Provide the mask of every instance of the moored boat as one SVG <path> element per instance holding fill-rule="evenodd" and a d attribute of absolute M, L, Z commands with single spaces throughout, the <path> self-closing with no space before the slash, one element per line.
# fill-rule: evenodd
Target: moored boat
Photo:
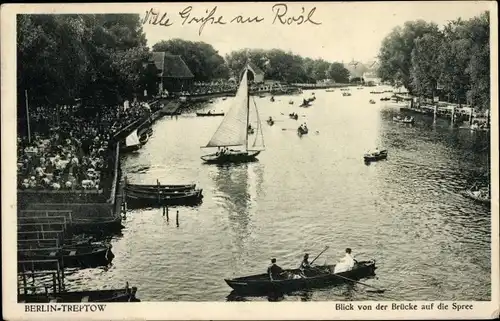
<path fill-rule="evenodd" d="M 346 283 L 350 281 L 345 279 L 357 280 L 375 275 L 376 265 L 374 260 L 368 261 L 361 261 L 356 264 L 353 269 L 339 273 L 333 273 L 335 265 L 329 265 L 317 266 L 304 275 L 299 269 L 286 269 L 283 278 L 271 281 L 268 274 L 266 273 L 231 279 L 225 279 L 225 282 L 238 293 L 243 294 L 249 294 L 262 295 L 274 293 L 286 293 L 311 288 L 318 288 Z"/>
<path fill-rule="evenodd" d="M 137 292 L 137 287 L 128 288 L 128 283 L 126 288 L 120 289 L 93 290 L 91 291 L 77 291 L 53 293 L 25 294 L 18 294 L 18 303 L 70 303 L 103 302 L 141 302 L 136 296 Z"/>
<path fill-rule="evenodd" d="M 130 184 L 126 184 L 125 186 L 125 190 L 128 191 L 147 191 L 154 192 L 161 191 L 166 192 L 183 191 L 187 191 L 192 190 L 196 188 L 196 184 L 178 185 L 148 185 Z"/>
<path fill-rule="evenodd" d="M 34 249 L 18 250 L 18 266 L 20 270 L 27 270 L 31 269 L 40 270 L 49 269 L 53 268 L 53 264 L 50 260 L 60 260 L 62 266 L 66 268 L 91 268 L 108 265 L 113 260 L 114 256 L 110 246 L 95 246 L 91 244 L 87 245 L 75 246 L 70 248 L 66 247 L 58 250 L 56 249 Z"/>
<path fill-rule="evenodd" d="M 149 206 L 172 205 L 183 206 L 196 205 L 200 204 L 203 197 L 202 193 L 203 189 L 193 189 L 195 190 L 169 192 L 155 191 L 126 191 L 126 196 L 127 202 L 131 207 L 142 206 Z"/>
<path fill-rule="evenodd" d="M 346 92 L 342 93 L 342 96 L 351 96 L 351 93 L 349 92 Z"/>
<path fill-rule="evenodd" d="M 211 117 L 220 116 L 224 116 L 225 114 L 221 112 L 222 113 L 214 113 L 210 112 L 204 113 L 200 112 L 196 112 L 196 115 L 199 117 L 208 117 L 213 116 Z"/>
<path fill-rule="evenodd" d="M 369 101 L 370 104 L 375 104 L 376 103 L 375 100 L 371 99 Z"/>
<path fill-rule="evenodd" d="M 382 160 L 387 158 L 388 152 L 387 150 L 381 150 L 379 151 L 369 152 L 364 155 L 364 160 L 367 162 Z"/>
<path fill-rule="evenodd" d="M 290 113 L 292 114 L 289 114 L 289 116 L 291 119 L 298 120 L 298 114 L 294 113 Z"/>

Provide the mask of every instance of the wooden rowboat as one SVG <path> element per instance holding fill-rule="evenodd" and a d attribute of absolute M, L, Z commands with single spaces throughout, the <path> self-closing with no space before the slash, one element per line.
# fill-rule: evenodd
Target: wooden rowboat
<path fill-rule="evenodd" d="M 199 117 L 217 116 L 223 116 L 226 114 L 222 113 L 202 113 L 198 112 L 195 114 Z"/>
<path fill-rule="evenodd" d="M 335 265 L 325 265 L 316 267 L 306 272 L 303 276 L 299 269 L 291 269 L 285 270 L 282 278 L 271 281 L 267 273 L 254 275 L 232 279 L 225 279 L 225 282 L 238 293 L 250 295 L 264 295 L 274 293 L 286 293 L 311 288 L 319 288 L 348 282 L 345 278 L 357 280 L 375 275 L 375 260 L 358 262 L 352 270 L 343 272 L 336 274 L 333 273 Z"/>
<path fill-rule="evenodd" d="M 383 150 L 376 152 L 368 153 L 364 155 L 364 160 L 367 162 L 382 160 L 387 158 L 388 152 L 387 150 Z"/>
<path fill-rule="evenodd" d="M 490 204 L 491 202 L 490 198 L 488 197 L 480 196 L 482 195 L 478 193 L 480 192 L 474 192 L 470 190 L 467 190 L 462 192 L 463 195 L 477 202 L 485 204 Z"/>
<path fill-rule="evenodd" d="M 66 268 L 93 268 L 108 265 L 114 257 L 109 247 L 104 246 L 76 246 L 72 248 L 64 248 L 58 251 L 56 250 L 47 250 L 43 249 L 37 250 L 18 250 L 18 266 L 21 271 L 23 269 L 28 270 L 32 269 L 39 270 L 49 269 L 53 268 L 53 263 L 49 262 L 51 260 L 60 260 L 62 266 Z"/>
<path fill-rule="evenodd" d="M 30 294 L 18 294 L 18 303 L 62 303 L 107 302 L 141 302 L 136 296 L 137 290 L 136 286 L 131 288 L 87 291 L 63 292 L 52 294 L 53 293 Z"/>
<path fill-rule="evenodd" d="M 200 204 L 203 197 L 202 193 L 202 189 L 194 189 L 196 190 L 182 191 L 167 192 L 149 191 L 127 191 L 126 194 L 127 202 L 131 207 L 140 206 L 150 206 L 173 205 L 183 206 L 196 205 Z"/>
<path fill-rule="evenodd" d="M 177 185 L 144 185 L 132 184 L 128 184 L 125 186 L 125 190 L 128 191 L 158 192 L 159 191 L 165 192 L 184 191 L 194 190 L 196 186 L 196 184 Z"/>

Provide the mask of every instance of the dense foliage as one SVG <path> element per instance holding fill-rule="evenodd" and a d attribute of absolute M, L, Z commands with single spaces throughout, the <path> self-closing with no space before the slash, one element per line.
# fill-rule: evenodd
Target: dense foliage
<path fill-rule="evenodd" d="M 261 49 L 245 49 L 232 52 L 226 56 L 226 62 L 233 75 L 238 75 L 248 60 L 249 60 L 262 70 L 265 74 L 265 78 L 291 83 L 312 83 L 327 79 L 333 79 L 338 82 L 348 82 L 349 72 L 345 69 L 341 63 L 330 63 L 322 59 L 318 59 L 304 58 L 298 55 L 278 49 L 265 50 Z"/>
<path fill-rule="evenodd" d="M 440 30 L 436 24 L 420 21 L 407 22 L 404 26 L 395 28 L 383 41 L 379 55 L 380 63 L 379 74 L 382 79 L 403 85 L 409 89 L 411 93 L 428 98 L 438 95 L 447 100 L 460 103 L 469 103 L 481 109 L 489 108 L 490 100 L 490 78 L 489 13 L 485 12 L 478 16 L 466 21 L 460 19 L 450 22 Z"/>
<path fill-rule="evenodd" d="M 149 58 L 149 51 L 146 45 L 146 39 L 141 27 L 139 15 L 106 14 L 102 15 L 18 15 L 17 22 L 17 77 L 18 101 L 24 103 L 24 92 L 28 91 L 30 102 L 37 106 L 43 105 L 50 106 L 70 104 L 79 98 L 86 106 L 110 105 L 131 98 L 139 92 L 145 76 L 143 65 Z M 24 108 L 18 109 L 23 114 Z M 19 103 L 19 108 L 25 104 Z"/>

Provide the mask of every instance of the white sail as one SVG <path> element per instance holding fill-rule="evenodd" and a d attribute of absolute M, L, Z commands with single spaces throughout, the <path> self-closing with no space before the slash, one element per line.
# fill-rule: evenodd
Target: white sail
<path fill-rule="evenodd" d="M 140 142 L 138 137 L 137 130 L 134 130 L 129 136 L 128 135 L 125 142 L 127 147 L 133 146 L 140 145 Z"/>
<path fill-rule="evenodd" d="M 248 91 L 247 70 L 245 70 L 233 104 L 211 139 L 206 146 L 207 147 L 240 146 L 246 145 L 247 141 L 247 132 L 248 104 Z"/>

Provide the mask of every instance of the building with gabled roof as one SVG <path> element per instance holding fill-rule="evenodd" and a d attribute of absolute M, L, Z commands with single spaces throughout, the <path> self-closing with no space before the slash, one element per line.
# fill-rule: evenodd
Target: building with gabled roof
<path fill-rule="evenodd" d="M 167 52 L 152 52 L 152 60 L 158 72 L 158 87 L 160 92 L 166 89 L 168 92 L 180 92 L 189 89 L 192 85 L 195 77 L 180 55 L 174 55 Z"/>
<path fill-rule="evenodd" d="M 244 66 L 248 67 L 249 73 L 248 72 L 248 77 L 249 81 L 253 81 L 255 83 L 263 83 L 265 74 L 260 68 L 250 61 Z M 242 76 L 245 69 L 244 67 L 241 72 L 240 73 L 240 78 L 239 76 L 240 80 Z"/>

